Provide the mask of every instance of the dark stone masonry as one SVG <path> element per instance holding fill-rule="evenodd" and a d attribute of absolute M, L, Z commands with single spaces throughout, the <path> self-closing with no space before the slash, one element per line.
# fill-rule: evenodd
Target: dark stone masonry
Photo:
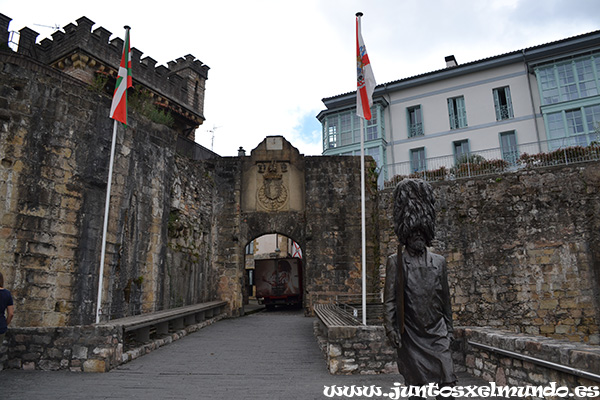
<path fill-rule="evenodd" d="M 600 345 L 600 260 L 599 255 L 600 209 L 600 166 L 597 161 L 585 164 L 528 170 L 494 176 L 433 184 L 437 200 L 437 231 L 433 246 L 435 251 L 447 258 L 455 325 L 490 327 L 516 332 Z M 391 190 L 380 192 L 381 228 L 380 235 L 382 251 L 380 264 L 384 265 L 385 256 L 395 251 L 396 245 L 388 218 L 391 214 Z"/>

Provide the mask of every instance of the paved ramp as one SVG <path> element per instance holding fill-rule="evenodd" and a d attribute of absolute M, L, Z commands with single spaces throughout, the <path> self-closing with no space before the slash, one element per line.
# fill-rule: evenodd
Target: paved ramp
<path fill-rule="evenodd" d="M 376 385 L 386 392 L 398 381 L 398 375 L 354 376 L 333 376 L 328 373 L 324 360 L 313 335 L 313 318 L 304 317 L 301 311 L 284 311 L 262 312 L 234 319 L 223 320 L 105 374 L 6 370 L 0 372 L 0 398 L 4 400 L 67 399 L 241 399 L 325 399 L 324 386 Z M 462 375 L 460 384 L 478 384 L 482 383 Z"/>

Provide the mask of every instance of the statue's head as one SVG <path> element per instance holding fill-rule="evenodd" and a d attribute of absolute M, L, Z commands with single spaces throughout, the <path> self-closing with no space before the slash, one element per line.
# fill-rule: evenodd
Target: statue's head
<path fill-rule="evenodd" d="M 396 186 L 393 196 L 393 213 L 394 231 L 398 237 L 400 243 L 406 245 L 409 238 L 417 234 L 421 236 L 425 245 L 430 246 L 435 234 L 435 221 L 436 215 L 434 205 L 435 201 L 432 188 L 427 182 L 417 179 L 404 179 Z"/>

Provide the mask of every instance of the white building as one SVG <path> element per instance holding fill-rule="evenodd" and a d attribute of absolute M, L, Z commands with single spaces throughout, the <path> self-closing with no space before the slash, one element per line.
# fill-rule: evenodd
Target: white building
<path fill-rule="evenodd" d="M 564 146 L 587 145 L 594 140 L 600 118 L 600 30 L 590 33 L 459 65 L 453 56 L 446 57 L 446 68 L 416 76 L 378 85 L 374 93 L 373 119 L 368 121 L 365 139 L 365 154 L 373 156 L 381 171 L 380 183 L 396 175 L 407 175 L 420 171 L 452 167 L 478 154 L 488 160 L 503 160 L 513 164 L 522 152 L 534 153 L 547 152 Z M 317 117 L 322 124 L 323 142 L 323 155 L 360 155 L 359 120 L 355 112 L 356 91 L 323 99 L 326 108 Z"/>

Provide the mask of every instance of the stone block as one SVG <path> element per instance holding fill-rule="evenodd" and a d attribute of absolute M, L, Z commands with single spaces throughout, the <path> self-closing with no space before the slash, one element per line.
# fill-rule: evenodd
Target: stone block
<path fill-rule="evenodd" d="M 340 360 L 336 358 L 337 359 L 330 359 L 329 362 L 328 368 L 331 374 L 337 374 L 340 368 Z"/>
<path fill-rule="evenodd" d="M 550 334 L 554 333 L 555 329 L 555 326 L 553 325 L 544 325 L 540 327 L 540 333 L 543 334 Z"/>
<path fill-rule="evenodd" d="M 482 370 L 484 365 L 483 360 L 483 359 L 479 358 L 475 358 L 475 368 Z"/>
<path fill-rule="evenodd" d="M 24 362 L 22 365 L 22 369 L 25 370 L 35 370 L 36 368 L 36 366 L 34 362 Z"/>
<path fill-rule="evenodd" d="M 536 384 L 547 384 L 548 382 L 547 378 L 543 375 L 544 374 L 531 372 L 528 375 L 529 380 L 533 383 Z"/>
<path fill-rule="evenodd" d="M 328 346 L 328 356 L 331 357 L 337 357 L 341 355 L 342 354 L 342 350 L 340 346 L 336 344 L 331 344 L 331 342 Z"/>
<path fill-rule="evenodd" d="M 466 366 L 470 368 L 474 368 L 476 367 L 475 362 L 475 356 L 471 354 L 467 354 L 465 358 L 465 362 Z"/>
<path fill-rule="evenodd" d="M 570 365 L 576 368 L 579 368 L 588 371 L 600 371 L 600 351 L 593 351 L 575 350 L 571 352 L 570 359 Z"/>
<path fill-rule="evenodd" d="M 344 359 L 340 361 L 342 365 L 340 371 L 341 372 L 345 374 L 351 373 L 358 370 L 359 366 L 355 361 L 354 359 Z"/>
<path fill-rule="evenodd" d="M 59 361 L 47 360 L 41 360 L 38 364 L 39 368 L 40 369 L 44 371 L 56 371 L 61 369 L 61 365 Z"/>
<path fill-rule="evenodd" d="M 95 347 L 93 350 L 93 354 L 102 358 L 102 359 L 106 359 L 110 357 L 114 353 L 114 349 L 113 348 L 99 347 Z"/>
<path fill-rule="evenodd" d="M 77 359 L 83 359 L 81 360 L 87 359 L 88 355 L 88 348 L 84 346 L 76 345 L 74 345 L 72 349 L 72 358 Z"/>
<path fill-rule="evenodd" d="M 558 307 L 558 303 L 559 303 L 557 299 L 545 299 L 540 301 L 540 307 L 541 309 L 554 310 Z"/>
<path fill-rule="evenodd" d="M 26 353 L 21 356 L 21 357 L 23 361 L 36 361 L 40 359 L 41 354 L 39 353 Z"/>
<path fill-rule="evenodd" d="M 555 328 L 555 333 L 561 335 L 572 333 L 574 330 L 572 326 L 564 325 L 557 325 Z"/>
<path fill-rule="evenodd" d="M 497 385 L 504 386 L 507 384 L 507 381 L 505 373 L 503 368 L 499 367 L 501 368 L 497 368 L 495 376 L 495 380 L 494 380 Z"/>
<path fill-rule="evenodd" d="M 398 373 L 397 364 L 395 361 L 393 362 L 389 362 L 384 365 L 383 373 L 389 374 L 393 374 Z"/>
<path fill-rule="evenodd" d="M 50 348 L 47 350 L 47 354 L 49 358 L 55 359 L 59 359 L 63 357 L 63 352 L 61 349 L 55 348 Z"/>
<path fill-rule="evenodd" d="M 105 360 L 89 359 L 84 361 L 83 366 L 83 371 L 86 372 L 105 372 L 108 370 L 108 366 Z"/>

